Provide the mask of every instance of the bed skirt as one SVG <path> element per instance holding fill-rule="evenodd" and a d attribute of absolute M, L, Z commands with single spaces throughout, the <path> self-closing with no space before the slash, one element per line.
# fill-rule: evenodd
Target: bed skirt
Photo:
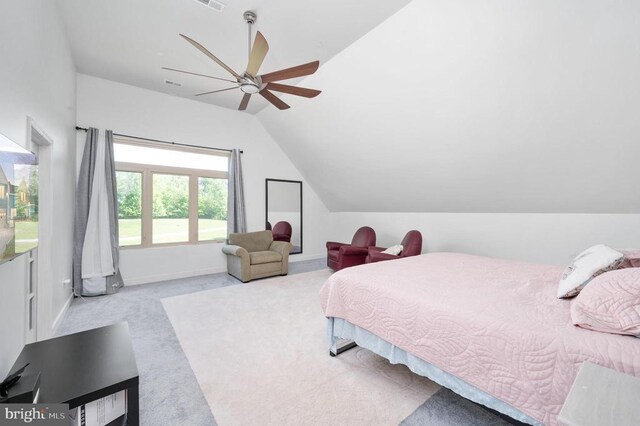
<path fill-rule="evenodd" d="M 358 346 L 365 348 L 387 359 L 393 364 L 402 364 L 418 375 L 426 377 L 433 381 L 467 399 L 495 410 L 521 422 L 537 426 L 543 424 L 506 403 L 486 393 L 472 385 L 410 354 L 364 329 L 352 324 L 344 319 L 329 317 L 327 329 L 330 349 L 334 346 L 340 338 L 355 341 Z"/>

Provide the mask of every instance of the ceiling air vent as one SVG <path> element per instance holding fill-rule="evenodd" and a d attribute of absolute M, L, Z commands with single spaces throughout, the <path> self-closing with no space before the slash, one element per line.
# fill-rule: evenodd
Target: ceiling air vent
<path fill-rule="evenodd" d="M 221 12 L 224 10 L 225 4 L 217 0 L 194 0 L 199 3 L 209 7 L 210 8 L 219 12 Z"/>
<path fill-rule="evenodd" d="M 180 83 L 169 80 L 165 80 L 165 84 L 177 87 L 181 87 L 183 85 Z"/>

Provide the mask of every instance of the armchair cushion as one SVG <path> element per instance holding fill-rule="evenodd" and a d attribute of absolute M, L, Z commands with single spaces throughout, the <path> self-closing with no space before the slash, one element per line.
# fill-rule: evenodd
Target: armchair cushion
<path fill-rule="evenodd" d="M 382 252 L 377 252 L 373 251 L 368 253 L 367 263 L 369 263 L 381 261 L 398 259 L 400 257 L 397 255 L 389 254 Z"/>
<path fill-rule="evenodd" d="M 252 265 L 268 263 L 273 262 L 280 262 L 282 259 L 282 255 L 275 251 L 268 250 L 264 251 L 258 251 L 249 253 L 250 259 L 250 264 Z"/>

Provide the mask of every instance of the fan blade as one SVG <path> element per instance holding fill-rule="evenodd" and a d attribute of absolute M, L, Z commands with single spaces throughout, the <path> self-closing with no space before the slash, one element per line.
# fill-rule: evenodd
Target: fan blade
<path fill-rule="evenodd" d="M 263 83 L 266 83 L 294 78 L 297 77 L 309 75 L 315 73 L 319 66 L 319 61 L 315 61 L 309 63 L 278 71 L 277 71 L 260 76 Z"/>
<path fill-rule="evenodd" d="M 241 79 L 241 76 L 239 75 L 214 55 L 198 42 L 182 34 L 179 35 L 182 37 L 199 50 L 217 63 L 225 69 L 231 74 L 238 79 Z"/>
<path fill-rule="evenodd" d="M 278 109 L 282 110 L 290 108 L 290 106 L 285 103 L 272 93 L 270 92 L 265 88 L 266 89 L 262 89 L 259 93 L 261 95 L 268 101 L 278 108 Z"/>
<path fill-rule="evenodd" d="M 266 87 L 270 90 L 304 97 L 308 98 L 312 98 L 320 94 L 322 92 L 319 90 L 311 89 L 294 86 L 275 83 L 268 83 Z"/>
<path fill-rule="evenodd" d="M 234 87 L 228 88 L 223 89 L 205 92 L 194 95 L 195 96 L 200 96 L 210 94 L 227 91 L 237 89 L 240 87 L 238 86 Z"/>
<path fill-rule="evenodd" d="M 246 72 L 252 76 L 256 76 L 263 61 L 269 49 L 268 43 L 262 34 L 258 31 L 256 35 L 252 50 L 250 54 L 249 61 Z"/>
<path fill-rule="evenodd" d="M 166 67 L 162 67 L 162 69 L 177 72 L 193 75 L 219 80 L 233 83 L 237 83 L 237 81 L 206 75 L 187 71 Z"/>
<path fill-rule="evenodd" d="M 245 93 L 241 101 L 240 105 L 238 109 L 241 111 L 246 110 L 248 104 L 251 96 L 251 94 L 247 93 Z"/>

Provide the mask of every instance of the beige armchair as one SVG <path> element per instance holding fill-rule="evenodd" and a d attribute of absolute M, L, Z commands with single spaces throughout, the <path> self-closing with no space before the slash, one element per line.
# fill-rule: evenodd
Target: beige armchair
<path fill-rule="evenodd" d="M 291 243 L 282 241 L 273 241 L 273 236 L 271 230 L 245 233 L 230 233 L 228 239 L 228 244 L 223 246 L 222 250 L 227 256 L 228 273 L 244 282 L 255 279 L 279 275 L 287 275 L 289 254 L 293 247 Z"/>

